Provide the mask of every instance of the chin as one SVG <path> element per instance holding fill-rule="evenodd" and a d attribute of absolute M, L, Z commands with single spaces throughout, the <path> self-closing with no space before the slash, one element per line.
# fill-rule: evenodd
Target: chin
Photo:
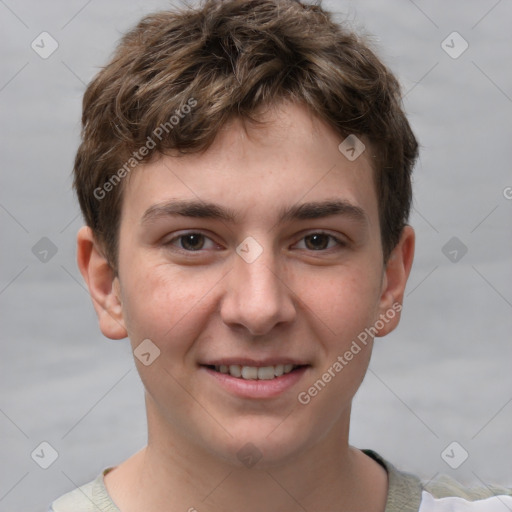
<path fill-rule="evenodd" d="M 231 436 L 208 449 L 216 456 L 223 458 L 228 463 L 234 466 L 261 469 L 266 469 L 289 463 L 301 453 L 314 443 L 313 431 L 307 432 L 293 424 L 293 420 L 288 423 L 286 419 L 277 421 L 273 418 L 265 419 L 261 418 L 251 418 L 241 422 L 234 428 L 229 429 Z"/>

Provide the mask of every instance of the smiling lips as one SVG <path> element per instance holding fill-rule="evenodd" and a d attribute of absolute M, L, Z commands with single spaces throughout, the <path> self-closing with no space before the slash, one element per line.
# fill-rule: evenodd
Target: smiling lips
<path fill-rule="evenodd" d="M 208 367 L 222 374 L 229 374 L 230 376 L 247 380 L 271 380 L 273 379 L 289 373 L 301 366 L 289 363 L 287 364 L 281 364 L 257 367 L 255 366 L 245 366 L 237 364 L 225 365 L 209 365 Z"/>
<path fill-rule="evenodd" d="M 292 360 L 288 358 L 275 358 L 263 360 L 257 360 L 245 358 L 231 358 L 212 360 L 200 365 L 214 380 L 218 384 L 231 394 L 243 399 L 270 399 L 279 396 L 296 385 L 302 378 L 311 365 L 303 362 L 305 360 Z"/>

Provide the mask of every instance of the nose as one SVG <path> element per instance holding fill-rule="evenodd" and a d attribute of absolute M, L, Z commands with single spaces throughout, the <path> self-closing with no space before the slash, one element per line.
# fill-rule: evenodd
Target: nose
<path fill-rule="evenodd" d="M 233 269 L 228 275 L 226 290 L 221 306 L 221 316 L 225 324 L 233 328 L 244 327 L 252 336 L 261 336 L 271 332 L 274 327 L 281 324 L 291 323 L 296 318 L 296 309 L 293 299 L 293 292 L 289 287 L 283 272 L 279 272 L 278 266 L 273 255 L 269 251 L 265 251 L 254 261 L 249 263 L 236 255 Z"/>

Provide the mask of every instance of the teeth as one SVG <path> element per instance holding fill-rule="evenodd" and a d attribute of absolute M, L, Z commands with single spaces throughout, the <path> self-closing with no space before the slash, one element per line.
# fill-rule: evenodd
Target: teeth
<path fill-rule="evenodd" d="M 258 367 L 235 365 L 225 365 L 215 366 L 215 370 L 221 373 L 230 375 L 234 377 L 241 378 L 248 380 L 270 380 L 276 377 L 280 377 L 284 374 L 290 373 L 296 366 L 292 364 L 279 364 L 274 366 Z"/>
<path fill-rule="evenodd" d="M 275 370 L 273 366 L 268 366 L 266 367 L 262 367 L 258 368 L 257 372 L 257 376 L 259 380 L 269 380 L 274 378 L 275 374 Z"/>
<path fill-rule="evenodd" d="M 258 368 L 254 367 L 244 366 L 242 368 L 242 377 L 245 379 L 257 379 L 258 377 Z"/>
<path fill-rule="evenodd" d="M 242 376 L 241 367 L 238 365 L 230 365 L 229 368 L 229 374 L 233 376 L 234 377 L 240 377 Z"/>

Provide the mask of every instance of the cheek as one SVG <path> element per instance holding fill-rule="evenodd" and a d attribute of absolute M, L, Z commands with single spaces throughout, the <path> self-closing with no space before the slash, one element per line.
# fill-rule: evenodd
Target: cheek
<path fill-rule="evenodd" d="M 314 275 L 303 275 L 301 279 L 297 280 L 297 290 L 296 294 L 310 312 L 310 317 L 315 319 L 325 327 L 328 333 L 327 338 L 340 349 L 355 336 L 373 322 L 378 310 L 381 280 L 380 276 L 365 269 L 361 269 L 338 267 L 322 274 L 318 272 Z"/>
<path fill-rule="evenodd" d="M 309 317 L 316 340 L 323 352 L 318 361 L 318 366 L 311 378 L 304 386 L 297 397 L 299 411 L 307 418 L 313 417 L 318 419 L 316 435 L 320 435 L 335 425 L 343 415 L 347 414 L 352 400 L 364 377 L 371 357 L 372 339 L 364 330 L 373 324 L 378 307 L 379 287 L 380 280 L 375 275 L 373 280 L 352 270 L 350 276 L 341 272 L 315 280 L 315 287 L 305 281 L 301 292 L 305 303 L 310 311 Z"/>
<path fill-rule="evenodd" d="M 168 265 L 161 265 L 142 272 L 138 275 L 132 273 L 125 281 L 123 289 L 126 299 L 123 303 L 123 312 L 126 324 L 128 328 L 132 345 L 136 346 L 143 339 L 149 338 L 164 352 L 177 352 L 186 350 L 189 342 L 196 337 L 202 326 L 202 319 L 206 319 L 208 307 L 208 293 L 219 279 L 208 279 L 206 275 L 197 275 L 193 277 L 185 272 L 174 270 Z"/>

